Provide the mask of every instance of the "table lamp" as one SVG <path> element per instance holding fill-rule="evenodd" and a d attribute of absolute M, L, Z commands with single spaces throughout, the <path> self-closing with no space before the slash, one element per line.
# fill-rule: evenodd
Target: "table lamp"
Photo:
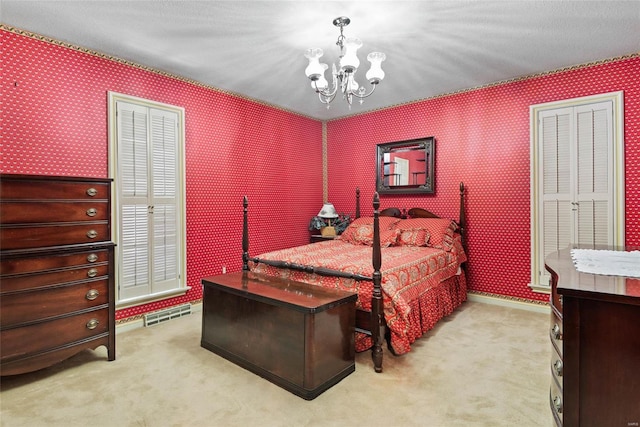
<path fill-rule="evenodd" d="M 332 203 L 325 203 L 317 216 L 323 219 L 328 219 L 328 226 L 323 227 L 321 230 L 321 235 L 325 237 L 336 236 L 335 228 L 331 224 L 331 220 L 339 217 Z"/>

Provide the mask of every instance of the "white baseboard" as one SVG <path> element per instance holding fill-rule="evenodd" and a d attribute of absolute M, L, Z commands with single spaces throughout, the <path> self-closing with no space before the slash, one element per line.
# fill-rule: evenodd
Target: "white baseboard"
<path fill-rule="evenodd" d="M 136 318 L 116 325 L 116 334 L 122 333 L 144 327 L 144 320 L 143 316 L 137 316 Z M 192 303 L 191 308 L 191 315 L 202 311 L 202 302 L 197 303 Z"/>
<path fill-rule="evenodd" d="M 466 298 L 470 301 L 503 306 L 524 310 L 547 314 L 550 314 L 550 308 L 549 304 L 538 304 L 515 300 L 484 295 L 472 293 L 468 293 Z"/>
<path fill-rule="evenodd" d="M 135 329 L 142 328 L 144 325 L 144 318 L 140 317 L 133 320 L 129 320 L 123 323 L 117 324 L 116 325 L 116 334 L 127 332 Z"/>

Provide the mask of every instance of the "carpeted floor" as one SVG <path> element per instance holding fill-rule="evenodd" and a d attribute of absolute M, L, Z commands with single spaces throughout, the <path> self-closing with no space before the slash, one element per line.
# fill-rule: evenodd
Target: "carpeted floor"
<path fill-rule="evenodd" d="M 548 401 L 550 345 L 548 335 L 549 315 L 476 302 L 468 302 L 414 344 L 412 352 L 398 358 L 385 351 L 384 372 L 377 375 L 373 370 L 369 352 L 357 354 L 355 372 L 312 401 L 306 401 L 200 347 L 201 312 L 153 326 L 117 334 L 117 361 L 106 362 L 106 350 L 87 351 L 52 368 L 20 376 L 1 378 L 0 421 L 2 426 L 262 426 L 439 426 L 552 426 Z"/>

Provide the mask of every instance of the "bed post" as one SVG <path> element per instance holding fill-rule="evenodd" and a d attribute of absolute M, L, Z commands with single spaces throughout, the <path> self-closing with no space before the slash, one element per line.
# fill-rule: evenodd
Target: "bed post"
<path fill-rule="evenodd" d="M 355 218 L 359 218 L 360 216 L 360 190 L 358 186 L 356 189 L 356 205 Z"/>
<path fill-rule="evenodd" d="M 464 200 L 464 194 L 465 188 L 463 182 L 460 182 L 460 198 L 459 219 L 458 224 L 460 228 L 460 233 L 462 241 L 463 246 L 466 250 L 466 241 L 465 236 L 466 220 Z"/>
<path fill-rule="evenodd" d="M 243 253 L 242 257 L 243 261 L 243 266 L 242 271 L 249 271 L 249 267 L 248 263 L 249 259 L 249 255 L 248 251 L 249 249 L 248 226 L 248 214 L 247 216 L 248 208 L 248 199 L 246 195 L 243 198 L 243 228 L 242 247 Z"/>
<path fill-rule="evenodd" d="M 372 262 L 374 271 L 373 274 L 373 288 L 371 304 L 371 314 L 372 318 L 371 321 L 373 345 L 372 350 L 372 356 L 375 372 L 382 373 L 382 363 L 383 357 L 382 342 L 383 336 L 382 329 L 384 324 L 383 317 L 383 309 L 381 287 L 381 251 L 380 240 L 379 217 L 379 210 L 380 202 L 378 193 L 376 192 L 373 199 L 374 216 L 373 245 L 373 249 Z"/>

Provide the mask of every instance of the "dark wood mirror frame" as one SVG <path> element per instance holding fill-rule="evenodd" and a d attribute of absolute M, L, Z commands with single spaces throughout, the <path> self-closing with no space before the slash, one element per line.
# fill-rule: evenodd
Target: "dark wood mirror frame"
<path fill-rule="evenodd" d="M 376 177 L 376 189 L 379 194 L 399 194 L 434 193 L 434 179 L 435 171 L 434 166 L 435 140 L 434 136 L 411 140 L 386 143 L 377 145 Z"/>

